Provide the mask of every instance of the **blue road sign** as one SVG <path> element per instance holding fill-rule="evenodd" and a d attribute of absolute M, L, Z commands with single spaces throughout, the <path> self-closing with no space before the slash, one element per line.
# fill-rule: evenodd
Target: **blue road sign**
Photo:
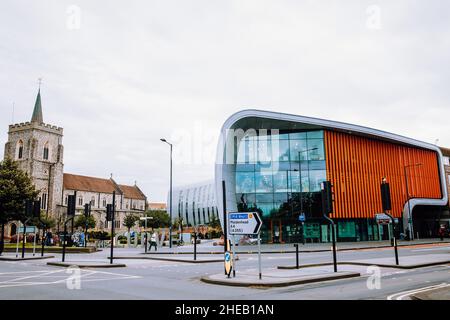
<path fill-rule="evenodd" d="M 300 214 L 298 218 L 300 222 L 305 222 L 306 218 L 304 213 L 303 213 L 301 214 Z"/>

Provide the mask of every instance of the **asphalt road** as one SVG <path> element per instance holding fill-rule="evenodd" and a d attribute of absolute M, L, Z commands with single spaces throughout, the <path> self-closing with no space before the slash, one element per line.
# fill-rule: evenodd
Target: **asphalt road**
<path fill-rule="evenodd" d="M 201 276 L 223 272 L 223 263 L 190 264 L 186 263 L 149 260 L 117 260 L 127 264 L 127 268 L 67 270 L 63 268 L 47 266 L 47 261 L 60 261 L 61 256 L 56 254 L 55 259 L 28 261 L 0 261 L 0 299 L 178 299 L 334 299 L 409 299 L 409 291 L 450 283 L 450 265 L 442 265 L 410 270 L 403 270 L 392 268 L 380 268 L 381 275 L 379 287 L 369 289 L 368 282 L 371 274 L 365 266 L 345 266 L 350 270 L 360 272 L 362 277 L 356 278 L 280 288 L 263 289 L 230 287 L 207 284 L 200 281 Z M 405 256 L 416 256 L 426 261 L 428 256 L 439 254 L 450 260 L 450 245 L 424 245 L 399 249 L 400 259 Z M 350 261 L 370 259 L 380 259 L 393 256 L 393 250 L 389 248 L 338 252 L 338 261 Z M 296 261 L 293 253 L 287 254 L 266 254 L 262 256 L 263 270 L 274 268 L 280 265 L 293 265 Z M 257 254 L 241 254 L 236 266 L 237 274 L 241 272 L 257 272 Z M 332 257 L 331 252 L 302 253 L 300 257 L 301 264 L 331 262 Z M 108 250 L 92 254 L 69 254 L 66 261 L 90 261 L 107 262 Z M 143 251 L 140 249 L 115 249 L 117 255 L 135 255 Z"/>

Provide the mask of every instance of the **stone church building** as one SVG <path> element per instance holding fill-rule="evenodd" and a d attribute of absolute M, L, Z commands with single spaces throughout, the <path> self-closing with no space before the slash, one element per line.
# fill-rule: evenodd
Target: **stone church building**
<path fill-rule="evenodd" d="M 29 174 L 40 193 L 41 207 L 48 215 L 56 219 L 57 225 L 53 231 L 57 232 L 63 230 L 67 209 L 67 195 L 76 193 L 77 200 L 76 202 L 77 214 L 83 214 L 85 204 L 91 204 L 91 213 L 95 218 L 97 224 L 96 229 L 103 230 L 110 227 L 106 223 L 106 205 L 112 203 L 112 197 L 114 190 L 116 194 L 116 222 L 115 226 L 118 233 L 127 230 L 123 225 L 123 218 L 129 214 L 142 215 L 147 208 L 147 198 L 137 185 L 132 186 L 119 184 L 111 178 L 107 179 L 64 173 L 64 164 L 63 159 L 64 149 L 62 140 L 63 136 L 63 128 L 44 123 L 41 100 L 40 90 L 39 90 L 30 122 L 9 125 L 8 140 L 5 146 L 4 158 L 8 157 L 18 162 L 20 168 Z M 18 226 L 13 222 L 8 225 L 6 232 L 7 237 L 15 234 Z"/>

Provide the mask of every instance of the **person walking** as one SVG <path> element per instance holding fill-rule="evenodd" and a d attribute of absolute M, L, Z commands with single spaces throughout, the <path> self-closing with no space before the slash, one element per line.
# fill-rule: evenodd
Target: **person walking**
<path fill-rule="evenodd" d="M 441 225 L 439 230 L 438 233 L 439 236 L 441 241 L 443 241 L 445 236 L 445 226 L 443 225 Z"/>
<path fill-rule="evenodd" d="M 150 246 L 149 250 L 150 252 L 153 246 L 155 247 L 155 251 L 157 251 L 157 238 L 158 236 L 156 232 L 154 232 L 151 237 L 150 242 Z"/>

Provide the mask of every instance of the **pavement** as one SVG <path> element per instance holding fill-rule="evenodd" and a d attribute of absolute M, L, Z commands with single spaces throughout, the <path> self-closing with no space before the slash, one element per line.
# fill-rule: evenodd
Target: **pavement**
<path fill-rule="evenodd" d="M 115 256 L 114 259 L 129 260 L 149 260 L 170 261 L 174 262 L 193 263 L 215 263 L 219 262 L 223 263 L 223 258 L 218 256 L 211 258 L 205 255 L 201 255 L 197 256 L 195 260 L 193 256 L 182 255 L 180 256 L 156 255 L 149 256 L 146 254 L 140 254 L 142 255 L 130 256 Z M 238 258 L 235 259 L 238 260 Z"/>
<path fill-rule="evenodd" d="M 20 254 L 17 258 L 15 254 L 13 255 L 4 255 L 0 256 L 0 261 L 18 261 L 33 260 L 37 260 L 50 259 L 55 257 L 53 256 L 46 255 L 42 256 L 40 255 L 34 256 L 25 256 L 23 259 Z"/>
<path fill-rule="evenodd" d="M 52 266 L 68 268 L 78 267 L 79 268 L 123 268 L 127 266 L 125 264 L 115 263 L 108 263 L 105 261 L 99 261 L 101 262 L 93 261 L 72 261 L 70 262 L 48 262 L 47 265 Z"/>
<path fill-rule="evenodd" d="M 390 241 L 364 241 L 362 242 L 338 242 L 336 245 L 338 251 L 343 251 L 362 250 L 378 248 L 392 248 Z M 160 247 L 157 252 L 148 252 L 149 255 L 156 254 L 193 254 L 194 249 L 194 245 L 190 244 L 189 245 L 166 247 Z M 293 244 L 261 244 L 261 253 L 295 253 L 296 251 Z M 441 245 L 450 245 L 450 239 L 446 239 L 442 241 L 439 239 L 421 239 L 423 240 L 406 241 L 398 240 L 398 247 L 412 247 L 432 244 Z M 326 252 L 332 250 L 332 243 L 305 243 L 305 245 L 299 244 L 299 253 Z M 223 254 L 223 246 L 213 245 L 214 241 L 212 240 L 203 240 L 203 243 L 197 245 L 197 254 Z M 258 247 L 255 245 L 237 245 L 235 249 L 236 253 L 247 254 L 253 254 L 258 252 Z"/>
<path fill-rule="evenodd" d="M 361 299 L 411 299 L 416 292 L 438 288 L 441 284 L 449 284 L 450 274 L 450 264 L 446 263 L 437 265 L 412 269 L 358 265 L 338 265 L 338 271 L 359 273 L 360 277 L 305 283 L 282 287 L 263 287 L 259 286 L 241 287 L 213 285 L 202 281 L 201 278 L 217 274 L 223 277 L 224 263 L 189 263 L 177 261 L 138 259 L 132 258 L 138 256 L 154 256 L 143 254 L 143 248 L 118 248 L 114 250 L 115 256 L 130 257 L 114 261 L 126 264 L 126 267 L 110 269 L 86 268 L 64 268 L 47 265 L 47 262 L 61 262 L 61 255 L 56 253 L 54 258 L 43 260 L 9 261 L 0 261 L 0 299 L 7 300 L 33 299 L 56 300 L 61 299 L 122 300 L 153 299 L 230 300 L 265 300 L 344 299 L 348 300 Z M 450 243 L 426 244 L 413 242 L 411 246 L 399 248 L 400 263 L 407 262 L 406 257 L 411 260 L 434 261 L 438 257 L 450 257 Z M 349 261 L 363 261 L 370 263 L 393 261 L 393 247 L 385 248 L 368 248 L 356 250 L 342 250 L 337 252 L 338 262 Z M 269 274 L 281 271 L 276 268 L 281 265 L 293 265 L 295 261 L 295 253 L 262 253 L 262 271 L 263 281 Z M 307 268 L 317 274 L 332 273 L 332 253 L 329 251 L 301 253 L 299 262 L 303 265 L 324 264 L 320 272 L 313 268 Z M 66 254 L 66 262 L 71 264 L 76 263 L 108 264 L 109 250 L 87 254 Z M 247 274 L 254 276 L 258 275 L 258 258 L 256 254 L 238 254 L 240 259 L 236 262 L 237 277 Z M 72 286 L 74 277 L 80 280 L 80 288 Z M 192 259 L 192 256 L 174 255 L 168 257 Z M 205 258 L 216 259 L 215 255 L 204 255 Z M 299 270 L 284 270 L 292 273 Z"/>
<path fill-rule="evenodd" d="M 339 261 L 337 265 L 342 265 L 349 264 L 353 265 L 370 266 L 376 266 L 390 268 L 408 269 L 421 268 L 430 266 L 446 264 L 450 264 L 450 254 L 426 254 L 428 255 L 423 255 L 403 256 L 399 257 L 399 263 L 397 266 L 395 258 L 396 257 L 375 258 L 349 261 Z M 297 267 L 293 265 L 286 266 L 278 266 L 278 269 L 294 269 Z M 301 265 L 301 267 L 310 267 L 324 265 L 329 265 L 332 263 L 323 263 L 325 264 L 307 265 Z"/>
<path fill-rule="evenodd" d="M 431 288 L 417 292 L 411 295 L 412 300 L 445 300 L 450 301 L 450 284 L 445 283 L 443 284 L 434 288 Z"/>
<path fill-rule="evenodd" d="M 250 287 L 259 287 L 263 288 L 272 287 L 281 287 L 318 282 L 328 281 L 356 277 L 360 276 L 359 272 L 344 271 L 334 272 L 328 268 L 315 267 L 316 268 L 288 270 L 267 269 L 263 270 L 261 280 L 259 277 L 259 271 L 255 269 L 236 272 L 236 277 L 232 276 L 228 277 L 222 273 L 205 276 L 200 279 L 206 283 L 227 286 Z"/>

